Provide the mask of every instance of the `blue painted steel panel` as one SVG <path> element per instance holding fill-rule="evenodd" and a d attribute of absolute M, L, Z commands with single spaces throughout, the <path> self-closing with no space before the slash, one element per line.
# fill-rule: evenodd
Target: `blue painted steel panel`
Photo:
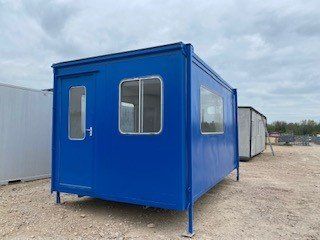
<path fill-rule="evenodd" d="M 192 53 L 190 100 L 190 106 L 191 110 L 190 119 L 191 145 L 192 177 L 192 190 L 193 202 L 197 199 L 211 188 L 238 166 L 237 147 L 237 134 L 236 127 L 237 123 L 235 113 L 235 105 L 233 89 L 219 76 L 212 70 L 196 55 Z M 202 86 L 214 92 L 223 98 L 224 110 L 224 134 L 216 134 L 202 135 L 200 128 L 200 87 Z"/>
<path fill-rule="evenodd" d="M 80 195 L 86 195 L 103 199 L 178 210 L 188 210 L 192 219 L 193 202 L 238 166 L 236 127 L 236 96 L 234 90 L 199 58 L 194 53 L 191 44 L 176 43 L 169 45 L 54 64 L 54 89 L 52 191 L 72 193 Z M 124 79 L 141 77 L 159 75 L 163 82 L 163 129 L 159 135 L 122 135 L 118 129 L 118 116 L 119 84 Z M 67 136 L 67 125 L 68 93 L 70 86 L 83 85 L 87 87 L 88 103 L 87 107 L 88 117 L 87 128 L 93 126 L 93 137 L 77 143 L 70 142 Z M 203 85 L 219 94 L 224 100 L 225 133 L 221 135 L 201 135 L 200 130 L 200 85 Z M 192 224 L 189 231 L 192 232 Z"/>

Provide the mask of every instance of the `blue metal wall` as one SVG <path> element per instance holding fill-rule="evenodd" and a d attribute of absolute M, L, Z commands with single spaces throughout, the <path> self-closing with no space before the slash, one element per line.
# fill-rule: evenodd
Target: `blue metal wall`
<path fill-rule="evenodd" d="M 54 65 L 55 73 L 54 162 L 53 167 L 52 190 L 96 197 L 104 199 L 172 209 L 182 210 L 186 208 L 185 192 L 186 187 L 185 146 L 186 93 L 185 84 L 185 64 L 186 58 L 182 44 L 176 44 L 171 46 L 105 57 Z M 163 84 L 163 128 L 161 133 L 157 135 L 125 135 L 120 133 L 118 129 L 118 116 L 119 84 L 124 79 L 140 77 L 154 75 L 162 76 Z M 85 85 L 87 89 L 87 112 L 93 113 L 93 142 L 71 142 L 67 136 L 67 125 L 68 89 L 74 85 Z M 93 152 L 87 147 L 93 144 Z M 90 95 L 95 98 L 88 103 Z M 96 82 L 89 86 L 88 82 Z M 89 150 L 80 150 L 85 148 Z M 78 153 L 75 149 L 79 149 Z"/>
<path fill-rule="evenodd" d="M 238 166 L 237 150 L 236 111 L 236 104 L 235 91 L 198 58 L 194 53 L 191 45 L 179 43 L 170 45 L 67 62 L 53 65 L 54 71 L 53 151 L 52 178 L 52 191 L 72 193 L 105 199 L 171 209 L 180 210 L 190 209 L 190 204 L 213 186 Z M 118 129 L 118 117 L 119 83 L 124 79 L 142 77 L 153 75 L 161 76 L 163 83 L 163 129 L 159 135 L 122 135 Z M 88 91 L 87 108 L 88 120 L 94 129 L 92 138 L 86 137 L 85 141 L 72 142 L 67 138 L 68 124 L 68 93 L 70 86 L 85 85 Z M 225 133 L 221 135 L 200 135 L 200 88 L 201 84 L 213 90 L 224 98 L 224 109 Z"/>
<path fill-rule="evenodd" d="M 190 118 L 190 135 L 191 147 L 190 152 L 192 168 L 192 196 L 194 201 L 220 181 L 233 170 L 238 167 L 238 149 L 236 125 L 236 110 L 235 91 L 211 69 L 193 52 L 191 47 L 191 76 L 190 107 L 191 111 Z M 205 135 L 201 134 L 200 125 L 200 89 L 201 85 L 223 97 L 224 109 L 224 134 L 219 134 Z"/>

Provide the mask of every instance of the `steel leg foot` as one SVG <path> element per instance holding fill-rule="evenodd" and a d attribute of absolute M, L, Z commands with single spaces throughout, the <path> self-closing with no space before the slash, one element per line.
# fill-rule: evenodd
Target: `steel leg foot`
<path fill-rule="evenodd" d="M 56 192 L 56 204 L 60 204 L 61 202 L 60 196 L 60 192 Z"/>

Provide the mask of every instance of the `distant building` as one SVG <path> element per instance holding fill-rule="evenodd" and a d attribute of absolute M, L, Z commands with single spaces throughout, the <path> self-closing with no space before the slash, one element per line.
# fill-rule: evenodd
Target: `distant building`
<path fill-rule="evenodd" d="M 0 185 L 7 184 L 12 181 L 24 181 L 42 178 L 50 177 L 51 173 L 51 153 L 52 111 L 52 92 L 14 86 L 0 83 L 0 144 Z"/>
<path fill-rule="evenodd" d="M 251 106 L 238 106 L 238 120 L 239 142 L 239 155 L 241 160 L 247 160 L 264 151 L 266 142 L 266 129 L 267 118 L 263 114 L 259 112 Z"/>
<path fill-rule="evenodd" d="M 269 135 L 269 137 L 271 144 L 278 144 L 279 139 L 280 135 L 280 133 L 278 132 L 270 132 Z"/>

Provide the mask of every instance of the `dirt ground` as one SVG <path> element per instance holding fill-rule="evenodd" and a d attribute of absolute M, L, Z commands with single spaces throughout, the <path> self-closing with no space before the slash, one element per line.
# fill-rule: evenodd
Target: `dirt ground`
<path fill-rule="evenodd" d="M 279 147 L 275 147 L 276 157 L 272 157 L 269 149 L 248 162 L 240 163 L 241 170 L 240 182 L 235 181 L 234 172 L 195 203 L 195 226 L 196 234 L 193 239 L 320 239 L 320 146 L 304 147 Z M 62 204 L 57 206 L 54 202 L 54 196 L 50 194 L 50 179 L 30 182 L 13 184 L 0 187 L 0 239 L 182 239 L 181 234 L 185 231 L 187 218 L 186 213 L 150 208 L 145 208 L 133 205 L 109 202 L 87 198 L 80 198 L 69 195 L 62 195 Z"/>

